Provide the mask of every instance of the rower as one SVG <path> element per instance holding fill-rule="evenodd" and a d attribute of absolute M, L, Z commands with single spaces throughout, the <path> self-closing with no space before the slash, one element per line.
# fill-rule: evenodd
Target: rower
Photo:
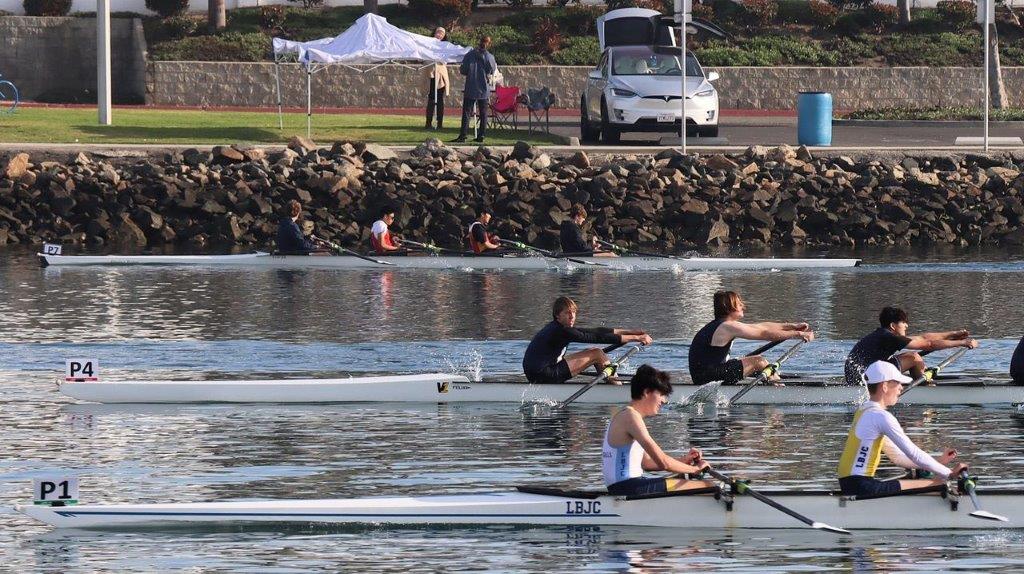
<path fill-rule="evenodd" d="M 735 291 L 718 291 L 713 296 L 714 319 L 699 330 L 694 337 L 689 348 L 688 359 L 689 371 L 694 384 L 704 384 L 718 380 L 726 384 L 733 384 L 766 368 L 770 364 L 761 354 L 738 358 L 730 358 L 731 345 L 736 338 L 751 340 L 774 341 L 798 339 L 808 342 L 814 340 L 814 334 L 806 322 L 792 323 L 767 322 L 745 323 L 741 321 L 745 315 L 745 304 Z M 773 380 L 777 381 L 778 377 L 774 375 Z"/>
<path fill-rule="evenodd" d="M 1018 344 L 1012 356 L 1010 367 L 1010 375 L 1014 384 L 1024 384 L 1024 336 Z"/>
<path fill-rule="evenodd" d="M 605 327 L 591 328 L 575 328 L 578 306 L 572 299 L 563 296 L 556 299 L 552 309 L 553 320 L 542 328 L 532 339 L 524 355 L 522 364 L 525 375 L 531 383 L 561 383 L 567 381 L 591 366 L 596 365 L 603 368 L 612 362 L 601 348 L 593 348 L 565 355 L 568 343 L 609 344 L 619 344 L 635 342 L 648 346 L 652 341 L 651 337 L 641 330 L 614 329 Z M 620 385 L 614 377 L 609 377 L 609 382 Z"/>
<path fill-rule="evenodd" d="M 664 452 L 649 433 L 644 418 L 656 415 L 673 391 L 669 374 L 644 363 L 638 368 L 630 383 L 631 403 L 612 417 L 605 434 L 602 447 L 603 475 L 610 494 L 620 496 L 659 494 L 674 491 L 714 487 L 712 482 L 701 480 L 689 480 L 679 474 L 697 474 L 710 466 L 702 457 L 701 450 L 693 448 L 684 456 L 675 459 Z M 643 471 L 670 471 L 678 474 L 666 477 L 643 477 Z"/>
<path fill-rule="evenodd" d="M 569 212 L 570 218 L 562 221 L 560 228 L 560 240 L 562 253 L 567 254 L 608 257 L 617 257 L 615 253 L 600 250 L 596 237 L 592 237 L 590 242 L 587 241 L 582 229 L 583 224 L 588 216 L 582 204 L 577 203 L 572 205 Z"/>
<path fill-rule="evenodd" d="M 881 360 L 871 363 L 863 374 L 870 397 L 856 411 L 838 467 L 839 484 L 843 494 L 861 496 L 897 493 L 904 490 L 945 484 L 947 477 L 957 476 L 969 467 L 963 463 L 958 463 L 951 469 L 946 466 L 957 456 L 956 449 L 948 448 L 937 459 L 917 447 L 905 433 L 898 421 L 887 409 L 898 402 L 903 385 L 912 382 L 892 362 Z M 883 451 L 891 462 L 903 468 L 927 470 L 937 476 L 933 479 L 879 480 L 874 478 Z"/>
<path fill-rule="evenodd" d="M 904 310 L 894 307 L 884 307 L 879 314 L 880 327 L 859 340 L 849 354 L 845 362 L 844 371 L 846 384 L 855 385 L 862 384 L 864 368 L 877 361 L 889 361 L 902 372 L 908 372 L 914 379 L 924 375 L 926 367 L 924 360 L 917 352 L 907 352 L 896 355 L 904 349 L 931 351 L 957 347 L 977 348 L 977 341 L 971 339 L 967 330 L 925 333 L 919 335 L 907 336 L 908 316 Z"/>
<path fill-rule="evenodd" d="M 301 229 L 297 223 L 302 211 L 301 204 L 296 200 L 291 200 L 288 204 L 288 211 L 280 218 L 276 241 L 278 254 L 298 254 L 305 255 L 327 247 L 321 240 L 315 238 L 311 241 L 304 236 Z"/>
<path fill-rule="evenodd" d="M 373 223 L 371 230 L 371 245 L 376 253 L 380 255 L 384 255 L 399 251 L 401 248 L 398 240 L 392 237 L 389 230 L 389 226 L 394 223 L 395 215 L 394 209 L 390 207 L 386 207 L 381 210 L 379 219 Z"/>
<path fill-rule="evenodd" d="M 467 238 L 471 249 L 475 254 L 482 254 L 499 250 L 501 247 L 498 236 L 487 232 L 487 226 L 491 219 L 491 213 L 485 209 L 481 209 L 479 216 L 468 228 Z"/>

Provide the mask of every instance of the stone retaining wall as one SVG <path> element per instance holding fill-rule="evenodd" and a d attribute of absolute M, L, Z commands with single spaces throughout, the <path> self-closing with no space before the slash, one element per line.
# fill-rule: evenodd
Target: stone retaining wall
<path fill-rule="evenodd" d="M 959 105 L 981 105 L 982 97 L 981 68 L 887 68 L 728 67 L 714 69 L 722 75 L 717 84 L 723 109 L 793 109 L 799 91 L 825 91 L 833 94 L 835 109 L 858 109 L 897 106 L 925 107 Z M 147 69 L 147 103 L 159 105 L 264 107 L 276 105 L 275 86 L 275 65 L 271 63 L 150 62 Z M 314 107 L 419 108 L 425 101 L 426 82 L 419 69 L 396 66 L 384 66 L 365 72 L 335 66 L 312 75 L 312 99 Z M 575 108 L 590 67 L 526 66 L 506 66 L 501 68 L 508 84 L 526 87 L 549 86 L 558 97 L 557 108 Z M 298 64 L 281 64 L 280 69 L 284 106 L 305 107 L 305 74 Z M 1004 68 L 1007 92 L 1013 106 L 1024 106 L 1024 68 Z M 448 99 L 448 106 L 458 106 L 463 82 L 455 66 L 449 71 L 455 85 Z"/>
<path fill-rule="evenodd" d="M 0 74 L 16 84 L 23 100 L 65 103 L 96 101 L 97 75 L 96 18 L 0 16 Z M 143 103 L 145 96 L 145 58 L 146 44 L 140 19 L 112 18 L 111 23 L 112 82 L 112 98 L 115 103 Z"/>

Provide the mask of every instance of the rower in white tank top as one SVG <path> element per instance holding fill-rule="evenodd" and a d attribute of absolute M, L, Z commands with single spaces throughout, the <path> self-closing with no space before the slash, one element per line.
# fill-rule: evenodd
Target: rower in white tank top
<path fill-rule="evenodd" d="M 602 451 L 603 467 L 603 474 L 606 486 L 610 486 L 616 483 L 630 479 L 642 477 L 643 473 L 642 463 L 644 451 L 640 444 L 634 440 L 630 441 L 627 445 L 616 447 L 609 444 L 608 435 L 612 422 L 610 421 L 604 436 Z"/>

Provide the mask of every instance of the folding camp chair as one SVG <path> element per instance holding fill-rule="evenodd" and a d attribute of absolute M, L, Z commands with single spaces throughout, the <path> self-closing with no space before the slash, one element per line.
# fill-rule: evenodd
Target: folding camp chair
<path fill-rule="evenodd" d="M 550 133 L 549 116 L 550 107 L 554 104 L 556 98 L 547 86 L 539 89 L 527 89 L 525 105 L 528 112 L 528 129 L 530 132 L 534 131 L 534 122 L 537 122 L 537 129 L 539 132 L 543 126 L 543 132 Z"/>
<path fill-rule="evenodd" d="M 494 91 L 494 98 L 489 104 L 490 123 L 496 128 L 513 129 L 518 129 L 518 113 L 520 88 L 512 86 L 497 86 Z"/>

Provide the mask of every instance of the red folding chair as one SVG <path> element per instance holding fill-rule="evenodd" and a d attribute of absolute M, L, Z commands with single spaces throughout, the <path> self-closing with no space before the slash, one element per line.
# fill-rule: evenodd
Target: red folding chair
<path fill-rule="evenodd" d="M 497 86 L 494 91 L 494 97 L 489 104 L 489 113 L 492 125 L 496 128 L 513 129 L 517 129 L 518 121 L 518 112 L 520 88 L 512 86 Z"/>

